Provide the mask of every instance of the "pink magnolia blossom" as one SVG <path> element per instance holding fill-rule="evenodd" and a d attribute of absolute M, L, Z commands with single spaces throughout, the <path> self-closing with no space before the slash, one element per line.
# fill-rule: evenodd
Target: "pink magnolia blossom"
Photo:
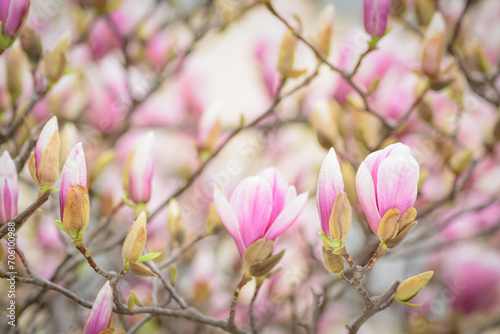
<path fill-rule="evenodd" d="M 17 35 L 29 9 L 29 0 L 4 0 L 0 2 L 0 20 L 2 23 L 1 33 L 12 38 Z"/>
<path fill-rule="evenodd" d="M 113 297 L 112 290 L 108 280 L 101 289 L 98 294 L 94 302 L 93 306 L 89 315 L 86 322 L 84 330 L 84 334 L 99 334 L 103 330 L 109 327 L 112 315 Z"/>
<path fill-rule="evenodd" d="M 82 143 L 79 143 L 74 146 L 69 155 L 64 165 L 62 172 L 60 190 L 60 198 L 59 196 L 61 220 L 63 218 L 64 208 L 66 201 L 67 197 L 72 186 L 78 184 L 85 187 L 87 186 L 87 174 L 85 158 Z"/>
<path fill-rule="evenodd" d="M 154 162 L 153 148 L 154 142 L 154 136 L 153 132 L 149 132 L 142 140 L 133 152 L 128 169 L 128 192 L 132 200 L 136 203 L 147 203 L 151 196 L 152 181 Z"/>
<path fill-rule="evenodd" d="M 115 32 L 104 19 L 99 19 L 96 23 L 92 28 L 89 34 L 89 42 L 92 53 L 94 60 L 98 60 L 102 58 L 113 49 L 118 49 L 120 50 L 124 48 L 124 42 L 122 38 L 118 34 L 118 32 Z"/>
<path fill-rule="evenodd" d="M 386 32 L 388 19 L 390 11 L 391 0 L 364 0 L 364 22 L 365 30 L 371 35 L 379 37 L 383 36 Z"/>
<path fill-rule="evenodd" d="M 5 151 L 0 158 L 0 225 L 4 224 L 17 215 L 18 211 L 17 205 L 18 197 L 18 179 L 16 167 L 14 162 L 7 151 Z"/>
<path fill-rule="evenodd" d="M 416 200 L 417 192 L 417 186 L 419 178 L 419 165 L 412 155 L 409 147 L 401 143 L 397 143 L 388 146 L 384 149 L 371 153 L 361 164 L 357 172 L 356 179 L 356 186 L 359 199 L 372 230 L 377 234 L 377 229 L 381 219 L 388 210 L 393 208 L 397 209 L 402 213 L 407 209 L 413 206 Z"/>
<path fill-rule="evenodd" d="M 245 249 L 258 239 L 263 238 L 270 240 L 274 240 L 295 222 L 305 206 L 307 198 L 307 192 L 297 196 L 295 187 L 289 185 L 275 168 L 269 168 L 262 171 L 256 176 L 247 177 L 239 183 L 228 201 L 221 191 L 216 188 L 214 192 L 214 202 L 217 211 L 228 231 L 236 242 L 240 255 L 244 254 Z"/>
<path fill-rule="evenodd" d="M 320 216 L 322 231 L 329 236 L 329 221 L 334 203 L 339 193 L 344 190 L 344 183 L 338 160 L 334 148 L 331 148 L 324 160 L 320 171 L 317 189 L 317 197 L 316 195 L 318 211 Z"/>

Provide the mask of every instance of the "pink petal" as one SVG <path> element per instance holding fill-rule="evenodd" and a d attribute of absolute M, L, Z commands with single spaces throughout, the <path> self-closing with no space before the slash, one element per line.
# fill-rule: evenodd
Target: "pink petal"
<path fill-rule="evenodd" d="M 98 334 L 104 329 L 108 327 L 109 321 L 112 314 L 113 299 L 112 291 L 108 280 L 103 287 L 102 287 L 97 296 L 86 323 L 84 334 Z"/>
<path fill-rule="evenodd" d="M 377 191 L 379 212 L 381 216 L 388 210 L 392 208 L 396 208 L 403 212 L 414 204 L 417 194 L 417 188 L 419 176 L 419 166 L 415 159 L 410 155 L 391 155 L 380 164 L 378 171 L 378 176 Z"/>
<path fill-rule="evenodd" d="M 59 202 L 60 200 L 60 210 L 61 218 L 62 220 L 64 209 L 65 201 L 71 187 L 76 184 L 79 184 L 86 187 L 87 185 L 87 174 L 85 158 L 82 143 L 77 143 L 73 148 L 70 153 L 64 165 L 61 178 L 60 193 Z"/>
<path fill-rule="evenodd" d="M 18 211 L 17 207 L 18 195 L 18 179 L 16 167 L 14 162 L 7 151 L 5 151 L 0 158 L 0 222 L 5 223 L 17 215 Z"/>
<path fill-rule="evenodd" d="M 329 232 L 329 220 L 335 200 L 339 192 L 344 190 L 344 184 L 338 160 L 334 149 L 332 147 L 324 160 L 324 161 L 320 170 L 317 189 L 317 197 L 316 195 L 318 211 L 320 216 L 322 229 L 327 235 Z"/>
<path fill-rule="evenodd" d="M 142 202 L 145 203 L 149 201 L 151 194 L 152 181 L 154 161 L 153 149 L 154 141 L 154 134 L 150 131 L 137 147 L 130 163 L 129 176 L 129 193 L 132 199 L 136 203 Z"/>
<path fill-rule="evenodd" d="M 297 197 L 289 204 L 285 208 L 277 218 L 271 226 L 265 235 L 265 238 L 268 239 L 273 240 L 290 227 L 297 219 L 303 210 L 307 201 L 308 195 L 307 192 L 302 194 Z"/>
<path fill-rule="evenodd" d="M 245 179 L 238 185 L 231 197 L 230 203 L 238 218 L 240 229 L 240 233 L 245 247 L 247 247 L 258 239 L 263 237 L 266 229 L 273 206 L 272 199 L 272 190 L 265 179 L 257 176 L 253 176 Z"/>
<path fill-rule="evenodd" d="M 36 144 L 35 151 L 35 156 L 36 168 L 38 171 L 39 164 L 41 160 L 43 152 L 49 141 L 52 136 L 58 129 L 57 117 L 53 116 L 45 125 L 42 130 Z"/>
<path fill-rule="evenodd" d="M 366 166 L 365 162 L 362 162 L 358 169 L 356 176 L 356 185 L 358 197 L 366 216 L 370 226 L 372 230 L 376 233 L 378 225 L 381 219 L 377 206 L 375 192 L 375 187 L 370 172 Z"/>
<path fill-rule="evenodd" d="M 380 37 L 385 33 L 387 27 L 387 23 L 391 4 L 391 0 L 364 0 L 364 21 L 365 29 L 369 34 Z"/>
<path fill-rule="evenodd" d="M 5 34 L 11 37 L 15 35 L 21 25 L 26 11 L 28 7 L 28 0 L 5 0 L 3 2 L 7 3 L 0 8 L 0 16 L 2 23 L 2 29 Z M 5 5 L 9 7 L 7 9 Z"/>
<path fill-rule="evenodd" d="M 217 212 L 222 221 L 229 233 L 235 241 L 237 245 L 240 255 L 243 255 L 245 248 L 243 244 L 239 230 L 239 226 L 237 218 L 231 206 L 222 192 L 218 188 L 214 188 L 214 204 Z"/>
<path fill-rule="evenodd" d="M 286 182 L 276 168 L 272 167 L 260 172 L 258 175 L 264 178 L 268 183 L 272 190 L 273 195 L 273 199 L 272 201 L 273 205 L 271 213 L 268 224 L 266 227 L 266 231 L 282 211 L 285 205 L 286 196 L 288 187 L 288 182 Z"/>

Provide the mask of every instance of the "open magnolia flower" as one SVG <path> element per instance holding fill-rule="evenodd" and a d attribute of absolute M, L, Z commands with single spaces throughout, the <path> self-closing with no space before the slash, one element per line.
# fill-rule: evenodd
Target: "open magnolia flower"
<path fill-rule="evenodd" d="M 295 187 L 289 185 L 275 168 L 268 168 L 257 175 L 248 177 L 239 183 L 228 201 L 220 189 L 216 188 L 214 192 L 214 201 L 217 212 L 228 231 L 236 242 L 240 255 L 244 254 L 245 250 L 258 239 L 274 240 L 295 222 L 305 206 L 307 198 L 307 192 L 297 196 Z"/>

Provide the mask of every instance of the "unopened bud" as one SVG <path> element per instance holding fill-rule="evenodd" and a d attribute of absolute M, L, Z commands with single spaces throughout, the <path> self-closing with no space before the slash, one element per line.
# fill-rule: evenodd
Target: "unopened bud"
<path fill-rule="evenodd" d="M 322 254 L 324 263 L 327 270 L 334 274 L 338 276 L 341 275 L 344 269 L 345 265 L 344 260 L 342 256 L 338 254 L 334 254 L 333 250 L 322 247 Z"/>
<path fill-rule="evenodd" d="M 114 149 L 109 149 L 99 155 L 95 161 L 92 165 L 89 172 L 88 181 L 89 187 L 91 187 L 93 183 L 101 174 L 108 165 L 115 159 L 116 155 L 116 154 Z"/>
<path fill-rule="evenodd" d="M 182 224 L 181 217 L 181 209 L 176 199 L 171 199 L 169 202 L 169 209 L 168 220 L 167 224 L 170 236 L 173 241 L 180 245 L 184 242 L 185 236 L 185 231 Z"/>
<path fill-rule="evenodd" d="M 243 256 L 245 262 L 248 268 L 250 275 L 256 277 L 263 277 L 269 274 L 273 268 L 274 268 L 284 255 L 285 249 L 274 255 L 272 255 L 274 248 L 274 243 L 272 240 L 268 240 L 261 238 L 256 241 L 247 248 Z"/>
<path fill-rule="evenodd" d="M 387 211 L 384 215 L 379 224 L 377 230 L 377 235 L 384 240 L 390 240 L 394 238 L 397 234 L 399 225 L 398 222 L 400 215 L 400 210 L 393 208 Z"/>
<path fill-rule="evenodd" d="M 54 115 L 45 125 L 41 132 L 35 148 L 35 152 L 31 156 L 29 163 L 29 168 L 32 178 L 40 188 L 46 187 L 50 187 L 58 180 L 59 173 L 60 140 L 59 136 L 57 119 Z"/>
<path fill-rule="evenodd" d="M 279 71 L 284 78 L 289 77 L 295 78 L 299 76 L 306 71 L 297 71 L 293 69 L 294 63 L 294 55 L 298 40 L 294 34 L 291 30 L 287 30 L 284 36 L 280 47 L 277 67 Z"/>
<path fill-rule="evenodd" d="M 335 104 L 337 102 L 330 102 L 326 100 L 319 100 L 315 105 L 312 113 L 310 117 L 310 122 L 311 124 L 317 132 L 318 141 L 325 149 L 329 149 L 334 146 L 335 139 L 339 137 L 338 122 L 336 119 L 337 109 L 339 106 Z"/>
<path fill-rule="evenodd" d="M 69 47 L 70 39 L 69 35 L 66 35 L 60 39 L 56 45 L 52 50 L 48 51 L 43 61 L 43 73 L 46 78 L 52 83 L 57 82 L 62 76 L 66 68 L 67 61 L 66 57 L 66 53 Z"/>
<path fill-rule="evenodd" d="M 407 279 L 399 285 L 396 291 L 395 300 L 401 302 L 408 302 L 416 296 L 419 292 L 419 291 L 425 287 L 433 275 L 433 271 L 428 271 L 412 277 Z"/>
<path fill-rule="evenodd" d="M 470 165 L 473 159 L 474 155 L 473 149 L 469 149 L 464 152 L 453 157 L 450 162 L 450 166 L 455 174 L 459 175 L 463 173 Z"/>
<path fill-rule="evenodd" d="M 341 191 L 335 200 L 329 222 L 329 227 L 330 237 L 335 240 L 343 240 L 346 236 L 350 228 L 351 218 L 351 209 L 349 201 L 345 192 Z"/>
<path fill-rule="evenodd" d="M 24 61 L 24 57 L 19 47 L 16 47 L 11 49 L 7 55 L 5 64 L 6 68 L 7 90 L 14 104 L 18 99 L 22 93 L 23 89 L 23 83 Z"/>
<path fill-rule="evenodd" d="M 22 48 L 28 57 L 28 58 L 32 64 L 38 64 L 38 63 L 42 57 L 43 53 L 43 49 L 40 37 L 35 31 L 35 30 L 28 26 L 26 26 L 23 30 L 20 37 L 21 44 Z"/>
<path fill-rule="evenodd" d="M 125 263 L 129 262 L 132 263 L 137 261 L 141 257 L 146 241 L 147 237 L 146 224 L 146 215 L 144 211 L 139 214 L 139 215 L 132 225 L 129 231 L 123 244 L 122 251 L 122 256 Z"/>
<path fill-rule="evenodd" d="M 419 23 L 423 26 L 427 26 L 430 22 L 436 10 L 436 8 L 435 4 L 433 0 L 415 0 L 415 8 L 417 16 Z"/>
<path fill-rule="evenodd" d="M 432 124 L 434 116 L 432 108 L 430 107 L 428 103 L 424 102 L 420 102 L 417 108 L 418 115 L 419 115 L 421 119 L 430 124 Z"/>
<path fill-rule="evenodd" d="M 482 73 L 487 74 L 491 72 L 492 67 L 491 63 L 482 46 L 480 43 L 476 43 L 474 49 L 474 55 L 475 61 L 479 69 Z"/>
<path fill-rule="evenodd" d="M 67 196 L 64 208 L 63 215 L 63 229 L 68 233 L 76 231 L 76 232 L 83 231 L 87 227 L 89 218 L 89 200 L 88 191 L 86 187 L 78 184 L 76 184 L 71 187 Z"/>
<path fill-rule="evenodd" d="M 446 27 L 444 19 L 440 12 L 436 12 L 433 17 L 431 22 L 427 30 L 423 49 L 422 62 L 422 72 L 430 78 L 436 78 L 440 74 L 441 61 L 444 55 L 446 47 Z"/>
<path fill-rule="evenodd" d="M 328 57 L 330 50 L 330 46 L 333 32 L 335 12 L 335 8 L 332 4 L 328 4 L 323 10 L 320 17 L 320 21 L 318 30 L 317 41 L 317 49 L 324 57 Z"/>

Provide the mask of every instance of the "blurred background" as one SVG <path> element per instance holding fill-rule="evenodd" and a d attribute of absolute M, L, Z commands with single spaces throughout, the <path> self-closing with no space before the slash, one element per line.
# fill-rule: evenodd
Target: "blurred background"
<path fill-rule="evenodd" d="M 2 134 L 7 132 L 18 117 L 24 119 L 10 138 L 1 138 L 2 147 L 24 164 L 42 127 L 51 116 L 57 115 L 61 140 L 61 168 L 74 144 L 82 141 L 88 168 L 91 214 L 85 242 L 101 267 L 119 272 L 122 261 L 119 241 L 134 219 L 133 210 L 122 204 L 124 163 L 142 136 L 153 130 L 155 135 L 152 197 L 146 208 L 155 215 L 148 221 L 148 252 L 163 252 L 157 262 L 167 275 L 178 269 L 175 286 L 188 302 L 205 314 L 221 319 L 227 316 L 232 294 L 243 269 L 237 248 L 213 210 L 213 188 L 219 187 L 229 194 L 242 179 L 274 165 L 299 193 L 309 191 L 308 203 L 296 223 L 277 240 L 276 249 L 286 249 L 279 273 L 264 283 L 255 305 L 257 319 L 263 326 L 262 333 L 340 333 L 365 307 L 359 295 L 324 268 L 321 254 L 320 225 L 315 198 L 319 169 L 330 146 L 337 150 L 355 221 L 344 243 L 356 262 L 365 263 L 377 248 L 378 239 L 371 231 L 356 196 L 355 170 L 369 153 L 398 141 L 410 146 L 420 166 L 419 193 L 416 204 L 418 225 L 405 242 L 380 259 L 366 277 L 365 286 L 372 294 L 381 294 L 394 282 L 433 269 L 434 278 L 412 303 L 423 305 L 414 307 L 398 303 L 368 320 L 359 333 L 500 333 L 500 204 L 499 109 L 500 93 L 500 2 L 495 0 L 468 1 L 452 0 L 393 0 L 388 34 L 378 43 L 379 48 L 364 57 L 353 80 L 365 94 L 373 112 L 365 112 L 362 98 L 340 74 L 320 65 L 308 46 L 299 42 L 295 52 L 294 69 L 307 71 L 299 78 L 289 79 L 283 87 L 276 65 L 286 26 L 261 3 L 231 0 L 198 1 L 126 0 L 120 1 L 32 0 L 28 17 L 18 41 L 0 56 L 0 102 Z M 59 216 L 58 199 L 54 196 L 18 231 L 18 244 L 38 274 L 92 301 L 105 281 L 93 271 L 53 223 Z M 328 61 L 346 72 L 353 71 L 370 38 L 363 27 L 363 1 L 275 0 L 273 6 L 306 40 L 315 41 L 322 11 L 330 3 L 336 8 Z M 0 333 L 81 333 L 89 310 L 53 291 L 17 283 L 18 326 L 13 330 L 0 318 Z M 134 327 L 144 315 L 114 317 L 114 325 L 120 333 L 219 333 L 216 329 L 172 317 L 154 317 L 139 328 Z M 430 19 L 437 10 L 445 17 L 448 49 L 443 57 L 439 77 L 430 79 L 422 72 L 422 52 Z M 144 305 L 151 305 L 163 296 L 157 280 L 126 275 L 119 285 L 126 299 L 132 289 Z M 69 38 L 64 74 L 53 86 L 43 79 L 42 61 L 62 38 Z M 37 190 L 25 165 L 19 176 L 19 213 L 36 199 Z M 168 229 L 169 206 L 166 200 L 187 182 L 193 182 L 176 198 L 181 208 L 181 237 Z M 248 306 L 253 293 L 253 282 L 242 289 L 236 322 L 248 327 Z M 279 92 L 290 92 L 297 86 L 297 90 L 282 100 L 270 116 L 233 136 L 232 131 L 251 123 L 269 109 Z M 2 314 L 7 306 L 6 281 L 0 281 Z M 191 178 L 207 160 L 198 177 Z M 18 260 L 19 274 L 25 274 Z"/>

